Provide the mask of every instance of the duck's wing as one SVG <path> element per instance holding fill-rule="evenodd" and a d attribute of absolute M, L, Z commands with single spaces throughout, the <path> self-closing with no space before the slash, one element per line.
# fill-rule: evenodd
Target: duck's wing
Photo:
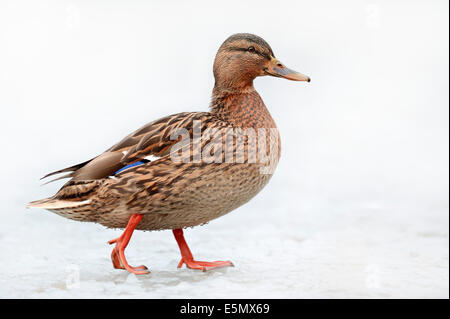
<path fill-rule="evenodd" d="M 124 167 L 135 162 L 152 156 L 157 158 L 168 155 L 172 146 L 180 140 L 171 138 L 172 132 L 179 132 L 184 129 L 192 134 L 194 121 L 200 121 L 201 127 L 208 126 L 214 126 L 215 122 L 219 124 L 220 120 L 210 113 L 204 112 L 186 112 L 172 115 L 165 117 L 147 124 L 131 134 L 98 156 L 88 161 L 69 167 L 50 173 L 42 178 L 46 178 L 64 172 L 69 173 L 51 181 L 66 178 L 72 178 L 71 181 L 92 180 L 105 178 L 112 175 L 119 170 Z"/>

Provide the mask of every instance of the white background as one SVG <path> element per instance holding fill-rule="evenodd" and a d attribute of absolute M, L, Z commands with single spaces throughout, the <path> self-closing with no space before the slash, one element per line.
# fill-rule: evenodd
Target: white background
<path fill-rule="evenodd" d="M 139 297 L 150 298 L 200 297 L 373 298 L 448 298 L 449 281 L 448 136 L 448 74 L 448 1 L 220 1 L 159 2 L 141 1 L 0 1 L 0 84 L 1 130 L 0 293 L 1 298 Z M 136 232 L 126 253 L 131 264 L 147 264 L 153 273 L 139 278 L 111 267 L 107 240 L 117 237 L 121 231 L 67 220 L 43 210 L 25 210 L 26 202 L 54 195 L 61 183 L 41 187 L 39 178 L 48 172 L 90 159 L 145 123 L 179 111 L 207 111 L 213 83 L 212 64 L 217 48 L 230 34 L 249 31 L 268 40 L 278 58 L 289 67 L 312 77 L 311 84 L 264 77 L 254 83 L 277 123 L 282 137 L 282 160 L 271 182 L 252 202 L 209 224 L 184 232 L 194 254 L 200 260 L 231 259 L 237 267 L 204 273 L 176 268 L 179 253 L 171 232 Z"/>

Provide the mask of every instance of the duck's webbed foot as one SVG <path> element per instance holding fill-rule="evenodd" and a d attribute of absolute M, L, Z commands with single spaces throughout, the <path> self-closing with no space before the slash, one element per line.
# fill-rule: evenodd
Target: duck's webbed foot
<path fill-rule="evenodd" d="M 125 230 L 121 236 L 108 242 L 110 244 L 116 244 L 111 254 L 111 257 L 114 268 L 119 269 L 124 269 L 128 271 L 137 275 L 141 275 L 150 273 L 147 267 L 143 265 L 135 267 L 129 265 L 125 257 L 124 251 L 128 244 L 131 238 L 133 232 L 135 228 L 139 222 L 142 218 L 142 214 L 133 214 L 131 217 Z"/>
<path fill-rule="evenodd" d="M 178 268 L 181 268 L 183 264 L 186 264 L 186 267 L 191 269 L 195 269 L 199 270 L 206 271 L 214 269 L 219 268 L 230 266 L 234 266 L 232 262 L 230 261 L 218 261 L 210 262 L 202 261 L 198 261 L 191 259 L 185 259 L 183 256 L 182 258 L 179 264 L 178 263 Z"/>
<path fill-rule="evenodd" d="M 187 267 L 191 269 L 195 269 L 205 271 L 230 266 L 234 266 L 231 261 L 213 261 L 215 262 L 198 261 L 194 260 L 193 256 L 184 238 L 183 231 L 182 229 L 174 229 L 173 231 L 174 235 L 179 247 L 182 256 L 181 260 L 178 265 L 178 268 L 181 268 L 184 263 Z"/>
<path fill-rule="evenodd" d="M 141 273 L 142 270 L 146 271 L 145 274 L 149 274 L 148 268 L 144 265 L 142 265 L 134 267 L 130 265 L 127 264 L 126 259 L 125 262 L 127 265 L 127 267 L 124 266 L 121 261 L 120 254 L 118 247 L 116 246 L 112 251 L 111 255 L 111 259 L 113 264 L 113 267 L 117 269 L 124 269 L 136 274 L 144 274 L 143 272 Z"/>

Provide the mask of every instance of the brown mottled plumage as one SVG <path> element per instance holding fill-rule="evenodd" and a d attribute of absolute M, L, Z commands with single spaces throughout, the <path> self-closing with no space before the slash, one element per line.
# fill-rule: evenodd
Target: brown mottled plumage
<path fill-rule="evenodd" d="M 214 64 L 215 85 L 212 93 L 211 112 L 196 112 L 175 114 L 147 124 L 98 156 L 83 163 L 49 174 L 45 177 L 64 172 L 71 178 L 53 197 L 33 202 L 28 206 L 45 208 L 61 216 L 80 221 L 97 222 L 107 227 L 125 228 L 133 215 L 141 215 L 132 228 L 144 230 L 179 229 L 204 224 L 233 210 L 251 199 L 267 184 L 279 159 L 280 153 L 279 134 L 268 134 L 265 138 L 267 161 L 251 162 L 249 153 L 257 151 L 247 136 L 234 136 L 230 129 L 276 129 L 276 124 L 253 85 L 254 77 L 268 75 L 301 81 L 310 81 L 307 77 L 288 69 L 275 59 L 271 48 L 262 38 L 249 34 L 237 34 L 228 38 L 219 49 Z M 180 131 L 188 133 L 190 150 L 185 157 L 189 162 L 174 161 L 173 156 L 181 153 L 179 145 L 183 135 L 175 134 Z M 208 130 L 217 129 L 207 138 L 203 138 L 198 148 L 194 142 L 196 128 L 203 133 Z M 154 159 L 114 174 L 126 166 L 153 155 Z M 213 155 L 211 163 L 202 157 L 206 147 L 210 147 L 209 155 Z M 123 260 L 113 251 L 113 264 L 122 266 Z M 226 161 L 225 148 L 232 149 L 233 161 Z M 238 140 L 244 146 L 244 154 L 238 150 Z M 262 174 L 264 167 L 272 167 L 271 171 Z"/>

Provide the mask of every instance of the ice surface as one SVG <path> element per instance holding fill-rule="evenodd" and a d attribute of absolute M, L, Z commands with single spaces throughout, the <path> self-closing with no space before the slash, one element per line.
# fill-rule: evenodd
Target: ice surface
<path fill-rule="evenodd" d="M 2 256 L 0 267 L 0 297 L 19 298 L 250 298 L 448 298 L 448 218 L 443 211 L 433 211 L 427 216 L 409 207 L 382 207 L 375 205 L 362 204 L 351 207 L 340 203 L 330 204 L 316 203 L 315 207 L 298 206 L 294 208 L 286 203 L 292 194 L 287 190 L 279 198 L 269 198 L 270 191 L 264 191 L 258 200 L 210 224 L 185 231 L 187 241 L 198 260 L 232 259 L 236 267 L 203 272 L 176 268 L 179 258 L 178 248 L 170 231 L 152 232 L 136 232 L 126 252 L 131 265 L 146 264 L 150 269 L 152 274 L 139 277 L 113 268 L 109 257 L 111 248 L 106 242 L 120 234 L 119 230 L 110 230 L 98 225 L 74 222 L 41 210 L 27 210 L 16 207 L 13 218 L 0 225 L 0 249 Z M 407 220 L 398 217 L 400 210 L 409 216 Z"/>

